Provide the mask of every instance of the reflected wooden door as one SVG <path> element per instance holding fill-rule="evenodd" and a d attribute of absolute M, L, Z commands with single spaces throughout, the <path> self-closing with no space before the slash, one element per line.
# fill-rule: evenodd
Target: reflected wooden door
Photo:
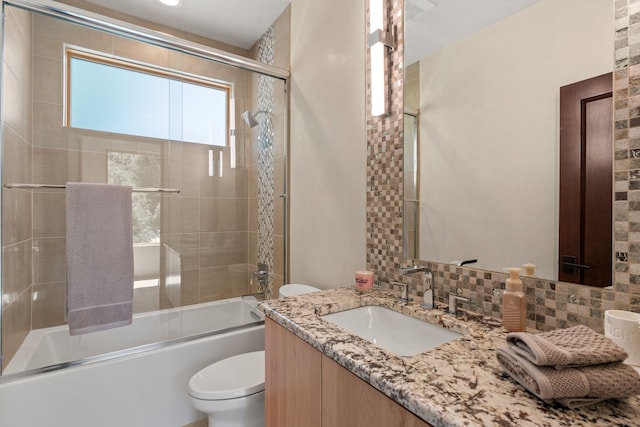
<path fill-rule="evenodd" d="M 612 261 L 613 257 L 612 238 L 613 146 L 612 73 L 562 87 L 560 91 L 560 157 L 559 280 L 601 287 L 612 285 Z"/>

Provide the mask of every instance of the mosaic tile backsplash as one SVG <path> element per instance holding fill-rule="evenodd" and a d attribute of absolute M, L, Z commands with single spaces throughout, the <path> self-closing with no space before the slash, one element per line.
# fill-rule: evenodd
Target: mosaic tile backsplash
<path fill-rule="evenodd" d="M 615 203 L 614 207 L 615 229 L 615 281 L 612 290 L 524 277 L 527 308 L 527 328 L 543 331 L 583 324 L 602 333 L 605 310 L 616 309 L 640 312 L 640 0 L 611 0 L 615 11 L 615 49 L 614 90 L 615 126 Z M 395 280 L 410 283 L 412 296 L 420 299 L 426 286 L 422 272 L 406 277 L 397 272 L 399 268 L 412 262 L 402 257 L 403 184 L 403 128 L 402 123 L 403 101 L 403 0 L 389 0 L 386 14 L 388 21 L 398 28 L 398 47 L 389 54 L 387 68 L 390 90 L 389 115 L 373 118 L 367 111 L 367 268 L 375 272 L 378 285 L 388 289 Z M 418 264 L 428 264 L 434 274 L 434 293 L 437 301 L 446 303 L 451 292 L 471 299 L 469 304 L 462 304 L 461 308 L 491 316 L 497 319 L 501 318 L 501 294 L 507 274 L 423 261 Z M 367 99 L 370 99 L 370 83 L 367 79 Z"/>

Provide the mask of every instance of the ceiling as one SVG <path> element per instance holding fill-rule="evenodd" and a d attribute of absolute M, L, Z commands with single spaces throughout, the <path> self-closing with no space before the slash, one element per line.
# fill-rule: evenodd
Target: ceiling
<path fill-rule="evenodd" d="M 173 7 L 164 5 L 157 0 L 86 0 L 91 3 L 147 20 L 199 35 L 245 49 L 249 49 L 275 21 L 289 4 L 290 0 L 181 0 L 181 5 Z"/>
<path fill-rule="evenodd" d="M 176 7 L 163 5 L 157 0 L 86 0 L 92 3 L 147 20 L 199 35 L 245 49 L 250 49 L 288 5 L 291 0 L 181 0 L 181 4 Z M 405 40 L 405 64 L 410 64 L 440 49 L 447 44 L 461 39 L 541 0 L 405 0 L 406 17 Z"/>
<path fill-rule="evenodd" d="M 409 65 L 439 50 L 446 45 L 461 39 L 508 16 L 528 7 L 542 0 L 405 0 L 405 65 Z"/>

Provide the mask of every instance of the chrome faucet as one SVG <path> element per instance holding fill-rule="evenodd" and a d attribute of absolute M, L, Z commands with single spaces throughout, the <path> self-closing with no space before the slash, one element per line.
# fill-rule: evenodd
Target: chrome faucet
<path fill-rule="evenodd" d="M 405 267 L 400 267 L 399 270 L 404 275 L 420 272 L 425 273 L 424 280 L 425 289 L 424 290 L 423 302 L 422 307 L 428 309 L 433 309 L 434 307 L 433 277 L 433 274 L 428 266 L 419 266 L 415 264 L 415 261 L 413 261 L 411 266 Z"/>
<path fill-rule="evenodd" d="M 429 267 L 425 266 L 419 266 L 415 264 L 415 261 L 411 266 L 405 267 L 400 267 L 399 270 L 403 275 L 405 275 L 418 272 L 430 272 L 430 271 Z"/>
<path fill-rule="evenodd" d="M 449 313 L 455 315 L 459 314 L 458 313 L 457 304 L 459 302 L 464 302 L 469 303 L 471 299 L 457 295 L 450 292 L 449 297 Z"/>
<path fill-rule="evenodd" d="M 268 266 L 264 263 L 258 263 L 258 267 L 256 271 L 252 273 L 252 279 L 257 278 L 258 286 L 260 293 L 265 293 L 268 287 L 269 277 Z"/>

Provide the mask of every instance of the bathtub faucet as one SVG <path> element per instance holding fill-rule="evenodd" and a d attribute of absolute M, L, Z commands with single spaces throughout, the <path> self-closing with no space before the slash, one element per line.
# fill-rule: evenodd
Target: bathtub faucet
<path fill-rule="evenodd" d="M 268 267 L 265 263 L 258 263 L 258 267 L 257 271 L 253 273 L 254 277 L 258 280 L 259 288 L 263 293 L 267 289 L 268 285 L 268 280 L 269 276 Z"/>

